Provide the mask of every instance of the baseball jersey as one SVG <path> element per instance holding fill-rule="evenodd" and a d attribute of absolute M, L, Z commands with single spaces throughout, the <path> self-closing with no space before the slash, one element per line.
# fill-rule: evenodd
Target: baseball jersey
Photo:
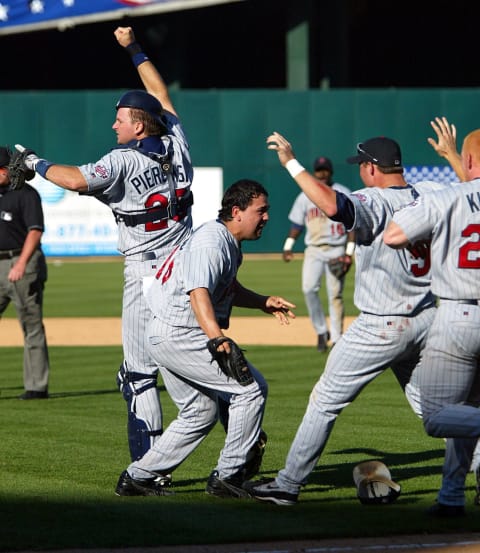
<path fill-rule="evenodd" d="M 431 238 L 432 290 L 438 297 L 448 299 L 480 299 L 480 226 L 480 177 L 472 181 L 447 188 L 440 192 L 422 195 L 408 206 L 394 215 L 393 220 L 403 229 L 410 243 Z"/>
<path fill-rule="evenodd" d="M 242 261 L 241 246 L 220 220 L 206 222 L 197 228 L 183 244 L 175 249 L 162 265 L 146 295 L 148 304 L 155 316 L 171 326 L 186 328 L 200 327 L 190 304 L 189 292 L 197 288 L 205 288 L 209 291 L 218 325 L 227 330 L 234 299 L 236 276 Z"/>
<path fill-rule="evenodd" d="M 312 245 L 317 246 L 325 245 L 334 246 L 345 245 L 347 238 L 345 227 L 340 221 L 333 221 L 326 216 L 324 212 L 320 209 L 302 191 L 296 198 L 289 213 L 288 217 L 291 222 L 298 226 L 306 228 L 304 241 L 306 246 Z M 350 190 L 346 187 L 338 183 L 334 183 L 331 188 L 346 195 L 350 194 Z"/>
<path fill-rule="evenodd" d="M 106 204 L 115 212 L 130 214 L 136 214 L 157 206 L 166 207 L 171 200 L 171 185 L 169 181 L 172 177 L 178 198 L 188 190 L 192 183 L 193 173 L 188 144 L 181 124 L 178 118 L 172 114 L 166 112 L 164 116 L 169 134 L 161 136 L 152 136 L 115 148 L 96 162 L 78 166 L 88 184 L 88 193 Z M 129 226 L 121 221 L 118 222 L 118 250 L 126 256 L 160 248 L 165 245 L 180 243 L 189 233 L 192 225 L 191 211 L 190 208 L 182 218 L 171 218 Z M 163 155 L 169 153 L 171 157 L 172 172 L 171 176 L 164 172 L 159 162 L 148 156 L 149 152 Z"/>
<path fill-rule="evenodd" d="M 427 190 L 435 186 L 428 183 L 420 183 L 415 187 L 367 188 L 351 193 L 348 197 L 354 206 L 354 224 L 349 230 L 356 230 L 356 270 L 354 302 L 358 309 L 363 312 L 378 315 L 392 315 L 409 316 L 421 309 L 435 304 L 435 298 L 430 289 L 431 280 L 429 259 L 417 259 L 406 249 L 394 250 L 383 243 L 383 232 L 394 213 L 417 198 L 422 188 Z"/>
<path fill-rule="evenodd" d="M 34 229 L 44 231 L 44 218 L 40 196 L 36 189 L 26 183 L 23 189 L 14 191 L 7 188 L 9 187 L 0 187 L 0 250 L 9 250 L 20 249 L 24 246 L 25 239 L 29 231 Z"/>

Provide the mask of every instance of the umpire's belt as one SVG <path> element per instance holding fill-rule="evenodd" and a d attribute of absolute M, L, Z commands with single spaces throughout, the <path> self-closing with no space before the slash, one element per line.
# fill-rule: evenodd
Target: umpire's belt
<path fill-rule="evenodd" d="M 15 249 L 13 250 L 0 250 L 0 260 L 11 259 L 16 256 L 20 255 L 22 249 Z"/>
<path fill-rule="evenodd" d="M 440 302 L 448 301 L 460 304 L 467 305 L 480 305 L 480 300 L 472 299 L 458 299 L 440 298 Z"/>

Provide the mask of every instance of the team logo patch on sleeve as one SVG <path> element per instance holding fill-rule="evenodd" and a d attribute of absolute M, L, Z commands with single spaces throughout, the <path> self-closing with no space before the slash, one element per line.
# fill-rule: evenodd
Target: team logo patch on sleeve
<path fill-rule="evenodd" d="M 364 202 L 368 199 L 367 198 L 364 194 L 357 193 L 352 194 L 355 195 L 358 199 L 359 201 Z"/>
<path fill-rule="evenodd" d="M 94 171 L 95 175 L 103 179 L 104 179 L 108 178 L 109 174 L 107 168 L 103 165 L 97 165 L 94 167 Z"/>

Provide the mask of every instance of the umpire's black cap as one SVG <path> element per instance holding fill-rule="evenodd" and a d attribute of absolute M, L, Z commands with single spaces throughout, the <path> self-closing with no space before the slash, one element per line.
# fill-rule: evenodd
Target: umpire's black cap
<path fill-rule="evenodd" d="M 7 147 L 0 147 L 0 167 L 5 167 L 9 164 L 10 158 L 10 149 Z"/>

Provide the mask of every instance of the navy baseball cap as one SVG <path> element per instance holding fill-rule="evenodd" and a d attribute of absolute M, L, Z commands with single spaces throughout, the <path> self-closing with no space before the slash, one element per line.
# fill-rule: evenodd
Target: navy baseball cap
<path fill-rule="evenodd" d="M 163 115 L 163 108 L 159 100 L 154 96 L 142 90 L 130 90 L 123 94 L 118 101 L 116 105 L 117 111 L 120 107 L 124 107 L 140 109 L 148 113 L 159 122 L 165 125 L 162 115 Z"/>
<path fill-rule="evenodd" d="M 401 167 L 402 165 L 401 152 L 399 144 L 392 139 L 385 137 L 376 137 L 365 141 L 365 142 L 357 144 L 357 155 L 346 159 L 347 163 L 354 164 L 358 164 L 364 162 L 370 162 L 381 167 Z"/>
<path fill-rule="evenodd" d="M 10 152 L 9 148 L 5 147 L 0 147 L 0 167 L 5 167 L 9 164 L 10 158 Z"/>
<path fill-rule="evenodd" d="M 322 156 L 316 158 L 313 165 L 314 171 L 325 169 L 333 173 L 333 165 L 330 159 L 326 157 Z"/>

